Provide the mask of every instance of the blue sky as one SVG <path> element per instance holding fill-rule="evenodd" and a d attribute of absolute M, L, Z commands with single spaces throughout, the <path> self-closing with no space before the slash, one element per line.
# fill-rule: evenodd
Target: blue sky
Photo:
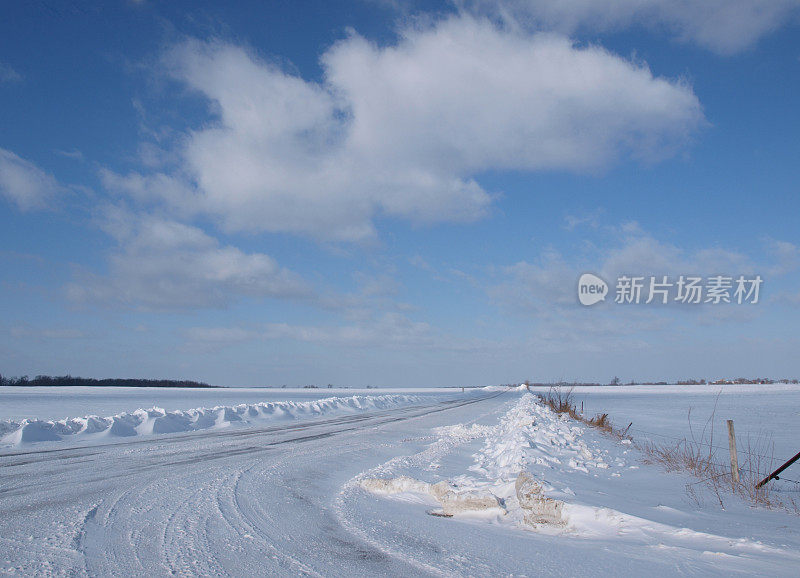
<path fill-rule="evenodd" d="M 800 308 L 799 190 L 800 1 L 697 1 L 629 0 L 404 2 L 398 1 L 230 3 L 142 1 L 98 3 L 8 2 L 0 10 L 0 367 L 2 375 L 45 374 L 196 379 L 224 385 L 317 384 L 399 386 L 470 385 L 537 380 L 638 380 L 751 376 L 800 377 L 797 359 Z M 619 275 L 763 277 L 758 304 L 615 304 L 613 292 Z M 582 272 L 596 272 L 610 285 L 609 299 L 587 308 L 579 304 L 575 285 Z"/>

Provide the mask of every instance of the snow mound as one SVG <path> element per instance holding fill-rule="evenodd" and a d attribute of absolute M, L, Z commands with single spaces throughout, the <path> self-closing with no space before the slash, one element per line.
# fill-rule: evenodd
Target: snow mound
<path fill-rule="evenodd" d="M 310 401 L 282 401 L 169 411 L 156 407 L 121 413 L 110 417 L 101 417 L 94 415 L 51 421 L 28 419 L 20 421 L 0 420 L 0 446 L 15 446 L 30 443 L 60 441 L 66 439 L 89 439 L 105 436 L 121 437 L 184 432 L 293 419 L 391 408 L 421 402 L 423 397 L 411 395 L 380 395 L 367 396 L 333 397 Z"/>
<path fill-rule="evenodd" d="M 373 493 L 390 497 L 400 497 L 404 494 L 413 494 L 431 498 L 441 506 L 440 514 L 450 516 L 458 514 L 485 517 L 496 513 L 525 527 L 554 532 L 571 525 L 570 515 L 574 512 L 567 503 L 549 497 L 545 494 L 556 489 L 541 476 L 557 468 L 584 474 L 608 468 L 601 451 L 590 447 L 583 438 L 585 430 L 574 422 L 562 417 L 538 401 L 536 396 L 526 393 L 513 403 L 496 425 L 458 424 L 433 429 L 439 439 L 419 455 L 434 464 L 439 451 L 483 437 L 483 447 L 472 455 L 473 462 L 464 473 L 433 484 L 403 475 L 388 478 L 362 477 L 359 482 L 361 487 Z M 413 465 L 411 460 L 396 460 L 391 464 L 372 469 L 372 475 L 386 473 L 397 467 Z M 533 466 L 539 473 L 539 480 L 529 471 Z"/>
<path fill-rule="evenodd" d="M 505 391 L 508 388 L 504 386 L 491 385 L 489 386 L 485 386 L 480 388 L 482 391 L 491 392 Z"/>
<path fill-rule="evenodd" d="M 519 385 L 494 385 L 486 386 L 479 388 L 483 391 L 489 392 L 512 391 L 528 391 L 528 387 L 524 383 Z"/>
<path fill-rule="evenodd" d="M 575 422 L 558 415 L 538 401 L 534 395 L 528 394 L 521 397 L 517 403 L 501 418 L 500 423 L 489 431 L 482 450 L 474 456 L 475 463 L 469 469 L 493 480 L 510 481 L 516 479 L 518 473 L 531 465 L 550 466 L 565 464 L 571 469 L 586 473 L 595 468 L 605 469 L 607 465 L 599 452 L 591 450 L 583 439 L 584 429 Z"/>
<path fill-rule="evenodd" d="M 460 488 L 448 482 L 443 481 L 433 484 L 411 478 L 406 475 L 391 479 L 382 479 L 368 478 L 361 480 L 361 486 L 365 489 L 374 493 L 388 495 L 411 493 L 429 495 L 441 506 L 441 510 L 435 513 L 440 515 L 449 516 L 479 512 L 490 512 L 505 516 L 506 511 L 500 499 L 489 491 L 470 488 Z"/>

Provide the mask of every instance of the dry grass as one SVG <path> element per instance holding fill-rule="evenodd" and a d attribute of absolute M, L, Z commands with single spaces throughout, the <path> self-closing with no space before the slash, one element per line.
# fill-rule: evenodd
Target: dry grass
<path fill-rule="evenodd" d="M 588 424 L 592 426 L 600 429 L 610 433 L 613 432 L 613 426 L 612 426 L 607 413 L 598 414 L 594 417 L 588 420 Z"/>
<path fill-rule="evenodd" d="M 622 438 L 627 438 L 627 427 L 624 431 L 619 431 L 614 428 L 607 413 L 598 414 L 591 418 L 586 418 L 582 413 L 578 411 L 576 403 L 574 402 L 573 387 L 565 390 L 560 386 L 554 386 L 549 389 L 547 394 L 538 396 L 541 402 L 558 414 L 566 414 L 576 420 Z"/>
<path fill-rule="evenodd" d="M 648 441 L 635 443 L 643 453 L 645 463 L 658 464 L 669 472 L 686 472 L 698 478 L 697 482 L 687 484 L 687 493 L 698 501 L 696 486 L 703 485 L 711 489 L 719 502 L 724 507 L 723 496 L 730 492 L 738 495 L 750 503 L 773 508 L 782 504 L 771 495 L 769 484 L 758 488 L 758 482 L 768 475 L 771 470 L 770 460 L 764 459 L 759 452 L 750 453 L 752 447 L 748 444 L 748 453 L 740 452 L 740 456 L 746 456 L 744 462 L 739 465 L 739 483 L 734 483 L 729 464 L 723 462 L 727 457 L 727 452 L 718 452 L 726 455 L 717 457 L 718 449 L 694 440 L 685 439 L 669 444 L 661 444 Z"/>
<path fill-rule="evenodd" d="M 567 414 L 572 418 L 621 439 L 629 439 L 643 453 L 645 463 L 657 464 L 669 472 L 686 472 L 699 480 L 686 485 L 687 494 L 699 503 L 698 486 L 704 486 L 710 488 L 723 508 L 723 496 L 735 494 L 752 504 L 770 508 L 779 507 L 800 514 L 800 509 L 792 500 L 787 504 L 777 499 L 770 491 L 769 484 L 758 488 L 758 482 L 763 479 L 778 465 L 772 457 L 772 443 L 767 437 L 761 436 L 754 441 L 749 438 L 739 448 L 740 463 L 739 468 L 739 482 L 734 484 L 730 469 L 728 450 L 714 445 L 714 411 L 697 434 L 692 421 L 691 410 L 688 416 L 689 437 L 674 442 L 660 443 L 649 441 L 635 441 L 628 434 L 631 425 L 621 430 L 614 427 L 607 413 L 599 413 L 589 419 L 578 411 L 573 394 L 573 388 L 565 389 L 559 386 L 550 387 L 547 395 L 539 395 L 540 401 L 559 414 Z"/>
<path fill-rule="evenodd" d="M 567 391 L 560 387 L 550 387 L 546 396 L 539 395 L 540 400 L 558 414 L 567 414 L 574 419 L 581 419 L 573 400 L 573 392 L 574 388 L 570 387 Z"/>

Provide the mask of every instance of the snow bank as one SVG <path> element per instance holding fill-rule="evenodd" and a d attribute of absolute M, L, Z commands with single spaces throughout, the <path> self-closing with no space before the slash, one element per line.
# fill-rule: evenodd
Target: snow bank
<path fill-rule="evenodd" d="M 516 385 L 497 385 L 485 386 L 478 389 L 488 392 L 526 392 L 530 391 L 529 386 L 523 383 Z"/>
<path fill-rule="evenodd" d="M 109 436 L 119 437 L 184 432 L 274 421 L 390 408 L 422 401 L 422 396 L 406 395 L 332 397 L 310 401 L 281 401 L 230 406 L 202 407 L 188 410 L 168 411 L 156 407 L 117 414 L 109 417 L 101 417 L 94 415 L 50 421 L 27 419 L 21 421 L 5 420 L 0 421 L 0 446 L 14 446 L 29 443 Z"/>
<path fill-rule="evenodd" d="M 558 415 L 537 401 L 535 395 L 523 395 L 501 419 L 499 424 L 489 431 L 482 450 L 474 456 L 475 464 L 469 468 L 489 479 L 508 481 L 516 479 L 518 472 L 531 465 L 558 465 L 565 463 L 571 469 L 587 472 L 592 468 L 608 468 L 601 453 L 590 449 L 583 439 L 584 429 L 565 415 Z"/>
<path fill-rule="evenodd" d="M 685 489 L 698 480 L 688 473 L 668 472 L 639 462 L 642 456 L 630 441 L 607 435 L 538 404 L 532 393 L 500 397 L 494 412 L 461 414 L 470 421 L 432 429 L 432 435 L 404 440 L 416 453 L 395 457 L 352 478 L 336 498 L 341 520 L 348 531 L 397 558 L 429 562 L 432 549 L 447 553 L 448 560 L 469 559 L 469 566 L 420 566 L 422 573 L 451 575 L 518 574 L 523 568 L 534 568 L 543 575 L 622 575 L 797 575 L 798 553 L 795 513 L 753 507 L 723 487 L 703 493 L 687 493 Z M 654 429 L 660 408 L 643 408 L 637 419 Z M 439 489 L 457 496 L 464 508 L 457 510 L 436 497 Z M 449 522 L 433 521 L 424 514 L 453 515 Z M 389 502 L 386 506 L 374 503 L 364 490 Z M 484 536 L 492 536 L 494 544 L 481 545 Z M 513 560 L 507 571 L 501 564 Z M 505 531 L 513 528 L 525 531 L 516 533 Z"/>
<path fill-rule="evenodd" d="M 490 385 L 492 386 L 486 386 L 479 388 L 483 391 L 490 392 L 495 392 L 507 390 L 508 388 L 504 386 Z"/>
<path fill-rule="evenodd" d="M 472 456 L 473 462 L 468 468 L 469 473 L 458 475 L 436 483 L 429 483 L 406 476 L 389 478 L 361 477 L 360 486 L 373 493 L 388 496 L 416 494 L 434 498 L 441 506 L 440 514 L 449 515 L 500 514 L 528 527 L 562 528 L 568 524 L 570 511 L 565 503 L 545 495 L 555 488 L 543 479 L 534 477 L 529 468 L 536 467 L 540 472 L 560 468 L 585 474 L 608 468 L 601 451 L 591 448 L 583 439 L 584 429 L 575 422 L 554 412 L 539 402 L 536 396 L 528 393 L 521 396 L 500 419 L 496 425 L 462 424 L 437 428 L 433 432 L 440 438 L 423 453 L 427 458 L 433 458 L 440 448 L 447 448 L 477 438 L 484 438 L 483 447 Z M 372 473 L 385 473 L 387 468 L 375 468 Z M 431 467 L 437 462 L 431 459 Z"/>

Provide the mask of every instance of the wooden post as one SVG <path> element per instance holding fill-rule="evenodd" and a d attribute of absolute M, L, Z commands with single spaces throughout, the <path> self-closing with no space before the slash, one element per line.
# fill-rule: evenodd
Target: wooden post
<path fill-rule="evenodd" d="M 730 458 L 732 486 L 735 489 L 739 482 L 738 456 L 737 452 L 733 420 L 727 420 Z"/>

